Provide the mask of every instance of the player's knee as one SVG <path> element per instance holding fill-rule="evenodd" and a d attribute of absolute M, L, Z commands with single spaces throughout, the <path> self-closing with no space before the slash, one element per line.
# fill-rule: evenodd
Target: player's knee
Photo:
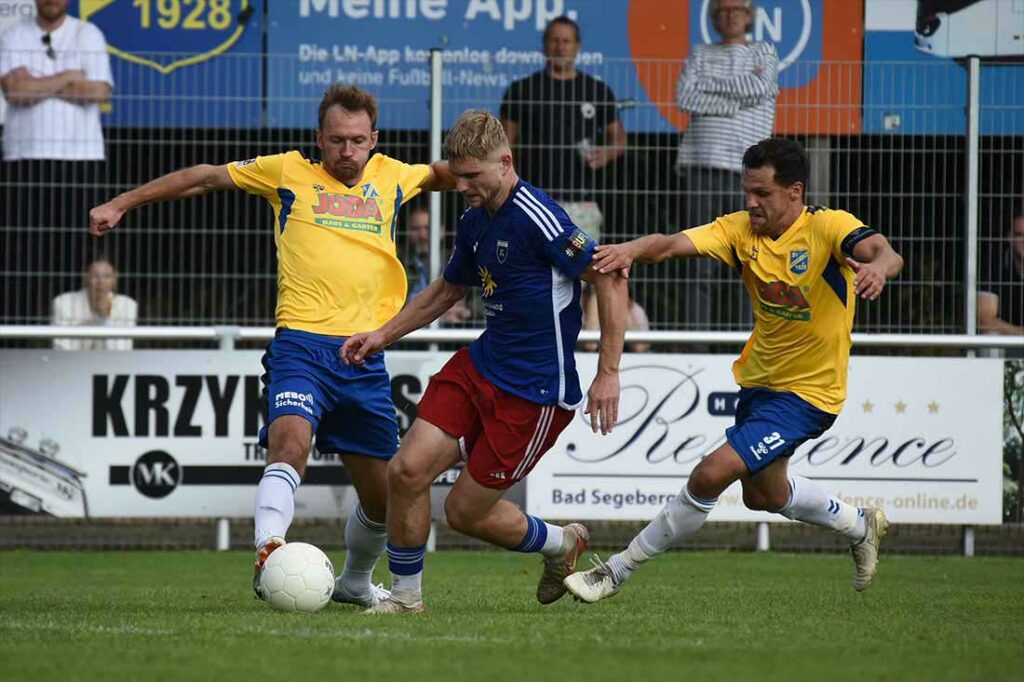
<path fill-rule="evenodd" d="M 703 465 L 703 461 L 691 474 L 688 484 L 688 488 L 692 494 L 704 499 L 716 499 L 720 494 L 723 487 L 712 467 Z"/>
<path fill-rule="evenodd" d="M 387 475 L 388 485 L 401 490 L 416 491 L 429 488 L 433 480 L 431 473 L 418 464 L 415 457 L 398 455 L 390 460 L 387 467 Z"/>
<path fill-rule="evenodd" d="M 268 451 L 267 464 L 280 463 L 286 463 L 293 467 L 300 476 L 304 476 L 304 472 L 309 454 L 309 444 L 303 444 L 300 439 L 281 439 L 277 443 L 271 442 Z"/>

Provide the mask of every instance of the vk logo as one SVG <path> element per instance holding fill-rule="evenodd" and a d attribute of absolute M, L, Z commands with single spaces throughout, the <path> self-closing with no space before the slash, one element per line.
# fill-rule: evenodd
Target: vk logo
<path fill-rule="evenodd" d="M 756 4 L 752 28 L 748 34 L 751 40 L 774 43 L 779 56 L 779 85 L 783 88 L 804 87 L 816 77 L 822 57 L 823 0 L 762 0 Z M 710 0 L 693 1 L 690 4 L 691 45 L 715 43 L 721 39 L 708 15 Z M 796 68 L 786 70 L 797 61 L 806 62 Z"/>
<path fill-rule="evenodd" d="M 137 490 L 146 497 L 157 498 L 167 497 L 182 481 L 182 472 L 181 468 L 172 456 L 166 452 L 157 450 L 144 453 L 136 462 L 132 471 L 132 481 Z"/>

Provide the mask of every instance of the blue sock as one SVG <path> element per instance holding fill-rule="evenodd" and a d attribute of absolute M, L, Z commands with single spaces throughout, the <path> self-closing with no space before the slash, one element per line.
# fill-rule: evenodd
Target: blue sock
<path fill-rule="evenodd" d="M 392 590 L 411 593 L 417 596 L 421 593 L 422 573 L 424 565 L 425 545 L 413 547 L 397 547 L 388 542 L 387 550 L 390 571 L 392 575 Z"/>
<path fill-rule="evenodd" d="M 526 515 L 528 526 L 526 533 L 520 544 L 510 549 L 513 551 L 528 553 L 540 552 L 546 542 L 548 535 L 548 528 L 544 521 L 534 516 Z"/>

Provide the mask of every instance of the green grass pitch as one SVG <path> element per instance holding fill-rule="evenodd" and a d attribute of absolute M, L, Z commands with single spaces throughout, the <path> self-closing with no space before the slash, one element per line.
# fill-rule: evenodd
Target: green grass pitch
<path fill-rule="evenodd" d="M 428 615 L 365 617 L 356 608 L 331 605 L 314 615 L 276 613 L 251 597 L 249 552 L 0 552 L 0 668 L 3 680 L 191 680 L 305 681 L 556 680 L 561 681 L 706 680 L 1021 680 L 1024 669 L 1024 560 L 1008 559 L 884 555 L 876 585 L 863 595 L 852 591 L 850 559 L 835 555 L 673 552 L 644 567 L 619 596 L 596 605 L 576 604 L 568 597 L 549 607 L 538 606 L 533 595 L 540 568 L 538 558 L 493 551 L 446 551 L 428 556 L 425 587 Z M 343 564 L 343 552 L 331 552 L 337 567 Z"/>

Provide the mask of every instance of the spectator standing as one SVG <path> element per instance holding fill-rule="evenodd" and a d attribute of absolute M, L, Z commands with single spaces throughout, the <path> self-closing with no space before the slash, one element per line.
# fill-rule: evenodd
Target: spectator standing
<path fill-rule="evenodd" d="M 137 302 L 130 297 L 116 292 L 118 279 L 117 270 L 106 257 L 99 257 L 92 261 L 85 270 L 83 289 L 59 295 L 53 299 L 51 306 L 51 324 L 57 326 L 94 326 L 131 327 L 136 325 L 138 310 Z M 67 338 L 55 338 L 52 346 L 60 350 L 131 350 L 133 346 L 132 339 L 112 338 L 77 339 Z"/>
<path fill-rule="evenodd" d="M 8 294 L 1 302 L 7 317 L 28 319 L 43 314 L 51 284 L 28 272 L 50 271 L 54 276 L 74 271 L 84 259 L 88 212 L 97 197 L 105 154 L 99 107 L 110 99 L 113 81 L 105 37 L 95 25 L 67 15 L 68 0 L 36 0 L 36 16 L 11 25 L 0 37 L 0 88 L 8 105 L 3 130 L 3 158 L 0 193 L 2 226 L 31 229 L 31 244 L 11 244 L 0 259 L 0 271 L 19 274 L 25 290 L 20 295 L 5 285 Z M 38 299 L 23 294 L 38 290 Z"/>
<path fill-rule="evenodd" d="M 500 110 L 501 121 L 510 143 L 516 152 L 517 163 L 525 180 L 549 193 L 566 211 L 575 224 L 597 241 L 610 210 L 607 196 L 609 165 L 624 155 L 627 143 L 625 131 L 618 117 L 615 95 L 601 79 L 577 70 L 576 63 L 581 44 L 580 28 L 575 21 L 562 15 L 548 23 L 543 35 L 543 50 L 547 62 L 544 69 L 511 84 L 504 95 Z"/>
<path fill-rule="evenodd" d="M 748 41 L 747 34 L 753 27 L 756 6 L 751 0 L 711 0 L 708 6 L 709 18 L 721 38 L 718 43 L 696 46 L 684 65 L 677 86 L 677 102 L 680 109 L 690 114 L 690 123 L 680 142 L 676 165 L 680 188 L 675 219 L 679 228 L 693 227 L 734 211 L 742 199 L 739 190 L 742 186 L 742 155 L 747 148 L 772 135 L 777 93 L 778 56 L 773 43 Z M 709 328 L 712 320 L 713 280 L 736 281 L 716 292 L 715 318 L 721 320 L 724 312 L 728 323 L 748 325 L 751 313 L 741 282 L 720 265 L 706 258 L 685 264 L 686 284 L 682 292 L 682 317 L 687 329 Z"/>
<path fill-rule="evenodd" d="M 430 281 L 430 212 L 426 206 L 420 205 L 413 208 L 408 215 L 407 242 L 407 252 L 404 260 L 408 285 L 407 303 L 427 287 Z M 459 326 L 470 322 L 476 315 L 469 299 L 472 294 L 467 294 L 467 297 L 457 302 L 439 318 L 443 326 Z"/>

